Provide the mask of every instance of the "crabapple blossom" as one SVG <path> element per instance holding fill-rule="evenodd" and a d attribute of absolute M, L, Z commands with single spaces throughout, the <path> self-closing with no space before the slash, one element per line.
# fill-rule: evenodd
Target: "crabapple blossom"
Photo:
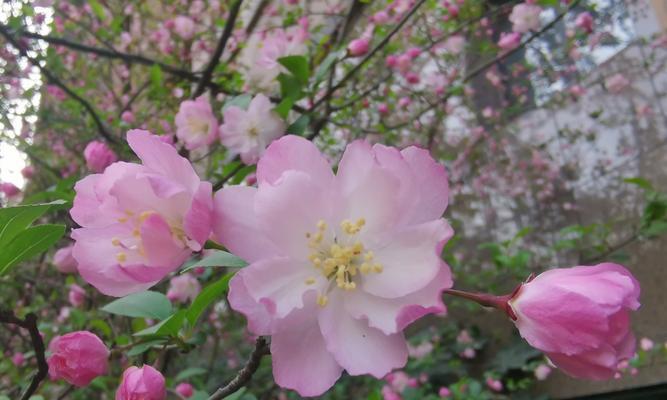
<path fill-rule="evenodd" d="M 17 367 L 21 367 L 26 364 L 25 363 L 25 358 L 24 354 L 20 352 L 17 352 L 12 355 L 11 360 L 13 364 Z"/>
<path fill-rule="evenodd" d="M 247 317 L 250 331 L 257 335 L 270 335 L 274 378 L 280 386 L 297 390 L 302 396 L 317 396 L 329 389 L 345 370 L 351 375 L 369 374 L 379 378 L 407 363 L 407 347 L 402 331 L 406 326 L 427 314 L 445 312 L 440 293 L 452 283 L 449 267 L 440 258 L 442 247 L 453 232 L 442 216 L 448 201 L 448 185 L 446 171 L 432 159 L 426 150 L 410 147 L 403 150 L 356 141 L 348 145 L 335 175 L 326 159 L 309 140 L 289 135 L 273 142 L 260 160 L 257 170 L 258 188 L 235 186 L 224 188 L 215 194 L 214 237 L 232 252 L 251 264 L 236 274 L 230 283 L 229 305 Z"/>
<path fill-rule="evenodd" d="M 176 135 L 185 145 L 186 149 L 193 150 L 203 146 L 210 145 L 216 138 L 218 130 L 218 122 L 213 112 L 210 104 L 208 100 L 205 96 L 201 96 L 196 99 L 183 101 L 180 106 L 179 110 L 175 117 Z"/>
<path fill-rule="evenodd" d="M 10 182 L 2 182 L 4 183 L 0 183 L 0 192 L 2 192 L 5 196 L 5 197 L 9 199 L 17 197 L 21 192 L 21 191 L 17 186 Z"/>
<path fill-rule="evenodd" d="M 185 302 L 189 300 L 194 300 L 201 290 L 201 287 L 198 280 L 192 275 L 188 273 L 171 278 L 169 289 L 166 296 L 172 301 Z"/>
<path fill-rule="evenodd" d="M 130 130 L 127 135 L 128 143 L 144 164 L 117 162 L 108 167 L 103 174 L 90 175 L 75 184 L 76 194 L 70 216 L 82 227 L 71 232 L 75 241 L 73 255 L 78 263 L 78 271 L 85 280 L 105 294 L 118 297 L 149 288 L 180 266 L 194 251 L 200 251 L 210 232 L 210 216 L 212 211 L 211 184 L 200 180 L 189 161 L 178 154 L 175 148 L 145 130 Z"/>
<path fill-rule="evenodd" d="M 179 384 L 175 387 L 175 392 L 186 399 L 192 397 L 194 393 L 194 389 L 192 385 L 184 382 Z"/>
<path fill-rule="evenodd" d="M 521 34 L 517 32 L 505 33 L 503 32 L 498 42 L 498 46 L 503 50 L 508 51 L 518 47 L 521 42 Z"/>
<path fill-rule="evenodd" d="M 508 311 L 521 335 L 530 345 L 544 352 L 555 366 L 574 377 L 598 380 L 612 378 L 616 372 L 619 361 L 631 358 L 635 350 L 635 339 L 629 328 L 629 311 L 637 309 L 640 305 L 638 301 L 640 290 L 639 284 L 626 268 L 616 264 L 604 263 L 594 266 L 580 266 L 546 271 L 528 282 L 521 285 L 508 301 Z"/>
<path fill-rule="evenodd" d="M 186 16 L 179 15 L 173 19 L 173 29 L 176 34 L 180 37 L 185 40 L 189 40 L 194 36 L 195 30 L 195 22 L 190 18 Z"/>
<path fill-rule="evenodd" d="M 99 337 L 89 331 L 77 331 L 53 338 L 49 345 L 50 356 L 47 360 L 49 368 L 49 375 L 52 380 L 63 379 L 73 385 L 80 387 L 87 386 L 94 378 L 106 374 L 108 370 L 108 360 L 110 353 L 106 346 Z"/>
<path fill-rule="evenodd" d="M 84 150 L 84 156 L 87 165 L 90 170 L 96 173 L 100 173 L 104 171 L 107 166 L 117 161 L 117 156 L 104 142 L 98 141 L 91 141 Z"/>
<path fill-rule="evenodd" d="M 247 164 L 254 164 L 264 152 L 267 146 L 275 139 L 283 135 L 286 128 L 284 122 L 274 111 L 274 106 L 268 98 L 262 94 L 258 94 L 252 99 L 246 111 L 237 106 L 229 106 L 223 111 L 224 123 L 219 127 L 220 141 L 234 153 L 240 154 L 242 161 Z"/>
<path fill-rule="evenodd" d="M 530 31 L 539 29 L 540 25 L 540 18 L 541 8 L 537 5 L 522 3 L 514 6 L 509 17 L 510 22 L 512 22 L 513 26 L 512 28 L 514 32 L 521 33 L 525 33 Z"/>
<path fill-rule="evenodd" d="M 348 46 L 348 50 L 349 54 L 353 57 L 357 57 L 365 55 L 369 51 L 370 45 L 370 39 L 366 37 L 361 37 L 351 41 Z"/>
<path fill-rule="evenodd" d="M 85 303 L 86 293 L 84 289 L 78 285 L 72 284 L 69 289 L 68 295 L 68 299 L 70 303 L 73 307 L 80 307 Z"/>
<path fill-rule="evenodd" d="M 165 379 L 161 373 L 149 365 L 143 365 L 141 368 L 133 366 L 124 371 L 121 383 L 116 393 L 115 400 L 162 400 L 166 399 L 166 394 Z"/>
<path fill-rule="evenodd" d="M 575 23 L 576 27 L 581 29 L 587 33 L 593 33 L 593 18 L 589 12 L 583 12 L 576 16 Z"/>
<path fill-rule="evenodd" d="M 536 367 L 534 374 L 537 380 L 545 380 L 550 374 L 552 370 L 547 364 L 541 364 Z"/>
<path fill-rule="evenodd" d="M 20 171 L 22 176 L 27 179 L 31 179 L 34 176 L 35 172 L 35 168 L 31 165 L 29 165 L 25 167 Z"/>

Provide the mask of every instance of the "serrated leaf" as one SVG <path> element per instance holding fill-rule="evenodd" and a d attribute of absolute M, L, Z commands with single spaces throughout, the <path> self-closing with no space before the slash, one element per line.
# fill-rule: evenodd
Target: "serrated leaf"
<path fill-rule="evenodd" d="M 207 307 L 214 302 L 222 297 L 227 292 L 230 279 L 233 277 L 234 273 L 231 272 L 226 274 L 216 282 L 204 288 L 195 299 L 187 311 L 187 319 L 192 327 L 196 322 Z"/>
<path fill-rule="evenodd" d="M 289 56 L 278 58 L 278 62 L 286 68 L 301 84 L 305 86 L 308 82 L 310 74 L 308 61 L 305 56 L 301 55 L 293 55 Z"/>
<path fill-rule="evenodd" d="M 162 321 L 152 326 L 142 330 L 133 334 L 135 336 L 163 335 L 168 336 L 176 336 L 178 332 L 182 326 L 186 316 L 186 310 L 179 310 L 174 314 L 168 317 Z"/>
<path fill-rule="evenodd" d="M 162 320 L 171 316 L 172 312 L 172 305 L 165 295 L 157 292 L 148 291 L 141 292 L 132 294 L 114 301 L 101 308 L 101 310 L 109 313 L 131 317 L 140 318 L 149 318 Z"/>
<path fill-rule="evenodd" d="M 249 264 L 237 256 L 222 250 L 216 250 L 201 260 L 193 263 L 191 263 L 181 270 L 181 274 L 187 272 L 197 267 L 226 267 L 241 268 L 246 266 Z"/>
<path fill-rule="evenodd" d="M 14 239 L 4 247 L 0 253 L 0 276 L 6 273 L 7 270 L 13 266 L 32 257 L 42 253 L 48 249 L 58 241 L 65 234 L 65 225 L 58 225 L 46 224 L 28 228 L 18 233 Z"/>

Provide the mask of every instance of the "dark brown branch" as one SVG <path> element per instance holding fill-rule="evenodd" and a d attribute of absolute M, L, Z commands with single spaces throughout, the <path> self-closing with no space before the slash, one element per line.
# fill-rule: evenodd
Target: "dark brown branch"
<path fill-rule="evenodd" d="M 314 103 L 310 110 L 311 111 L 315 109 L 333 95 L 334 92 L 344 86 L 347 81 L 351 78 L 372 58 L 383 48 L 387 45 L 393 36 L 400 31 L 403 26 L 410 18 L 427 0 L 419 0 L 403 17 L 393 29 L 356 65 L 335 85 L 329 90 L 319 99 Z"/>
<path fill-rule="evenodd" d="M 270 353 L 269 347 L 266 341 L 263 337 L 259 337 L 256 342 L 254 349 L 245 365 L 229 383 L 215 392 L 208 400 L 220 400 L 236 392 L 248 382 L 259 367 L 262 357 Z"/>
<path fill-rule="evenodd" d="M 21 396 L 20 400 L 27 400 L 36 392 L 42 380 L 46 378 L 48 371 L 48 365 L 45 358 L 45 346 L 37 325 L 37 316 L 33 313 L 27 314 L 24 319 L 20 319 L 14 315 L 12 311 L 0 311 L 0 323 L 15 325 L 28 331 L 29 332 L 37 363 L 38 370 L 32 379 L 30 384 Z"/>
<path fill-rule="evenodd" d="M 19 51 L 20 55 L 26 58 L 33 66 L 37 67 L 50 83 L 56 85 L 71 97 L 82 105 L 91 116 L 98 129 L 99 134 L 110 143 L 117 143 L 117 141 L 106 128 L 96 111 L 91 105 L 90 103 L 80 96 L 61 81 L 47 69 L 40 64 L 39 61 L 29 56 L 26 49 L 11 35 L 9 31 L 4 25 L 0 25 L 0 34 L 6 38 L 9 43 Z"/>
<path fill-rule="evenodd" d="M 239 164 L 232 170 L 227 174 L 218 182 L 214 185 L 213 186 L 213 190 L 216 191 L 223 187 L 226 182 L 232 178 L 242 169 L 246 166 L 246 165 L 241 162 L 240 161 L 240 157 L 236 157 L 234 161 L 239 161 Z"/>
<path fill-rule="evenodd" d="M 216 48 L 206 68 L 203 73 L 202 77 L 192 97 L 194 98 L 200 96 L 205 90 L 211 80 L 213 72 L 218 64 L 223 53 L 225 47 L 232 33 L 243 0 L 236 0 L 230 10 L 228 18 Z"/>

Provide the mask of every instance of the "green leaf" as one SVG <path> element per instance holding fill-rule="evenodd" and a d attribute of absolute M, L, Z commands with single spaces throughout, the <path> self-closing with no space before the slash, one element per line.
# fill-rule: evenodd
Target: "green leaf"
<path fill-rule="evenodd" d="M 59 225 L 45 224 L 31 227 L 21 232 L 8 244 L 2 248 L 0 255 L 0 277 L 12 266 L 44 252 L 57 242 L 65 234 L 65 225 Z"/>
<path fill-rule="evenodd" d="M 645 228 L 641 230 L 641 234 L 649 238 L 657 237 L 667 232 L 667 221 L 655 221 Z"/>
<path fill-rule="evenodd" d="M 278 59 L 278 62 L 286 68 L 301 84 L 305 86 L 308 82 L 310 75 L 309 66 L 308 61 L 305 56 L 301 55 L 293 55 L 284 57 Z"/>
<path fill-rule="evenodd" d="M 187 312 L 187 319 L 192 327 L 196 322 L 206 308 L 212 303 L 223 296 L 228 291 L 229 280 L 233 277 L 234 273 L 231 272 L 226 274 L 216 282 L 208 286 L 202 290 L 192 303 Z"/>
<path fill-rule="evenodd" d="M 323 80 L 327 72 L 331 67 L 335 61 L 339 58 L 339 52 L 330 52 L 327 56 L 318 67 L 315 74 L 315 82 L 319 82 Z"/>
<path fill-rule="evenodd" d="M 653 187 L 650 181 L 640 177 L 635 177 L 633 178 L 625 178 L 624 177 L 623 182 L 632 184 L 638 186 L 643 189 L 646 190 L 653 190 Z"/>
<path fill-rule="evenodd" d="M 293 123 L 287 128 L 287 133 L 298 135 L 303 135 L 310 121 L 310 117 L 306 114 L 303 114 Z"/>
<path fill-rule="evenodd" d="M 281 118 L 286 119 L 291 109 L 295 102 L 294 98 L 289 97 L 287 97 L 282 99 L 280 103 L 272 110 L 277 113 Z"/>
<path fill-rule="evenodd" d="M 102 21 L 104 21 L 106 16 L 103 6 L 96 0 L 89 0 L 89 5 L 91 6 L 92 10 L 97 17 Z"/>
<path fill-rule="evenodd" d="M 498 352 L 491 364 L 491 368 L 497 372 L 504 373 L 511 369 L 521 369 L 528 361 L 541 355 L 539 351 L 533 348 L 523 341 L 521 340 L 516 340 L 511 344 Z"/>
<path fill-rule="evenodd" d="M 23 205 L 12 207 L 8 207 L 0 209 L 0 248 L 4 248 L 18 233 L 27 228 L 53 206 L 67 204 L 63 199 L 49 203 L 39 204 Z"/>
<path fill-rule="evenodd" d="M 220 250 L 211 251 L 211 254 L 199 261 L 185 267 L 180 273 L 185 273 L 197 267 L 226 267 L 241 268 L 249 265 L 244 260 L 228 252 Z"/>
<path fill-rule="evenodd" d="M 303 97 L 302 85 L 300 81 L 294 76 L 282 73 L 278 75 L 277 80 L 279 81 L 281 90 L 281 95 L 283 99 L 290 98 L 295 101 Z"/>
<path fill-rule="evenodd" d="M 136 345 L 131 348 L 126 354 L 128 356 L 135 356 L 143 353 L 149 350 L 153 347 L 165 343 L 165 339 L 155 339 L 157 340 L 152 340 L 142 343 Z"/>
<path fill-rule="evenodd" d="M 207 373 L 207 369 L 198 367 L 190 367 L 178 373 L 176 377 L 174 378 L 176 382 L 180 382 L 181 381 L 186 380 L 195 376 L 202 375 Z"/>
<path fill-rule="evenodd" d="M 142 291 L 144 292 L 135 293 L 114 301 L 101 308 L 101 310 L 109 313 L 126 316 L 140 318 L 149 318 L 162 320 L 170 317 L 173 311 L 171 303 L 166 296 L 160 293 L 151 291 Z"/>
<path fill-rule="evenodd" d="M 252 96 L 249 94 L 244 94 L 242 95 L 236 96 L 230 99 L 224 103 L 222 110 L 223 112 L 229 107 L 233 106 L 238 107 L 243 109 L 247 109 L 249 105 L 252 100 Z"/>
<path fill-rule="evenodd" d="M 191 400 L 206 400 L 209 398 L 209 394 L 206 392 L 201 391 L 197 391 L 188 399 Z M 228 399 L 230 398 L 229 396 Z"/>
<path fill-rule="evenodd" d="M 165 92 L 164 81 L 163 73 L 161 68 L 158 64 L 154 64 L 150 69 L 150 76 L 152 88 L 153 91 L 158 94 Z"/>
<path fill-rule="evenodd" d="M 159 323 L 135 333 L 132 335 L 137 336 L 160 335 L 176 336 L 178 332 L 182 326 L 186 316 L 186 310 L 179 310 L 174 314 L 168 317 Z"/>
<path fill-rule="evenodd" d="M 102 332 L 103 336 L 107 337 L 111 337 L 112 335 L 112 330 L 106 321 L 103 320 L 98 318 L 99 319 L 93 319 L 89 324 L 91 328 L 94 328 L 101 332 Z"/>

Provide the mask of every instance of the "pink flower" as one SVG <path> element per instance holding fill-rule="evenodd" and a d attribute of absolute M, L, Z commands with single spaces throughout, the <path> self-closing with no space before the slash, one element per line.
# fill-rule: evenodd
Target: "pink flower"
<path fill-rule="evenodd" d="M 49 375 L 52 380 L 63 379 L 69 383 L 79 387 L 87 386 L 94 378 L 106 374 L 108 370 L 108 360 L 110 353 L 108 349 L 99 337 L 89 331 L 77 331 L 53 338 L 49 345 L 50 356 L 47 361 L 49 368 Z"/>
<path fill-rule="evenodd" d="M 374 14 L 371 18 L 372 22 L 373 22 L 379 25 L 382 25 L 388 22 L 389 22 L 390 18 L 389 14 L 386 11 L 382 10 Z"/>
<path fill-rule="evenodd" d="M 189 300 L 194 300 L 201 290 L 201 287 L 198 280 L 193 275 L 186 273 L 172 278 L 170 282 L 170 287 L 167 293 L 167 297 L 172 301 L 185 302 Z"/>
<path fill-rule="evenodd" d="M 471 359 L 475 358 L 476 354 L 476 352 L 474 348 L 468 347 L 463 350 L 460 355 L 462 358 Z"/>
<path fill-rule="evenodd" d="M 195 25 L 194 21 L 190 18 L 186 16 L 179 15 L 173 19 L 173 28 L 175 33 L 183 39 L 187 40 L 191 39 L 194 35 L 195 31 Z"/>
<path fill-rule="evenodd" d="M 54 254 L 53 259 L 53 263 L 60 272 L 65 273 L 73 273 L 77 271 L 77 263 L 72 254 L 73 245 L 69 245 L 58 250 Z"/>
<path fill-rule="evenodd" d="M 534 372 L 536 379 L 541 381 L 546 379 L 550 374 L 552 370 L 548 365 L 544 364 L 539 364 L 536 368 Z"/>
<path fill-rule="evenodd" d="M 22 176 L 27 179 L 31 179 L 34 175 L 35 171 L 35 169 L 33 166 L 29 165 L 25 167 L 21 170 L 21 172 Z"/>
<path fill-rule="evenodd" d="M 460 35 L 456 35 L 448 38 L 445 42 L 443 47 L 452 54 L 456 55 L 460 53 L 464 49 L 466 42 L 465 38 Z"/>
<path fill-rule="evenodd" d="M 428 341 L 426 341 L 414 347 L 408 344 L 408 352 L 410 356 L 416 359 L 420 359 L 424 357 L 432 352 L 434 347 L 432 343 Z"/>
<path fill-rule="evenodd" d="M 617 94 L 624 90 L 631 82 L 621 73 L 617 73 L 606 79 L 605 84 L 610 93 Z"/>
<path fill-rule="evenodd" d="M 161 373 L 149 365 L 144 365 L 140 368 L 133 366 L 127 369 L 123 374 L 121 383 L 116 393 L 115 400 L 162 400 L 166 399 L 166 394 L 165 379 Z"/>
<path fill-rule="evenodd" d="M 389 108 L 386 103 L 379 103 L 377 107 L 378 112 L 383 115 L 388 113 L 389 112 Z"/>
<path fill-rule="evenodd" d="M 600 380 L 613 378 L 619 361 L 633 357 L 636 342 L 629 328 L 629 310 L 636 310 L 640 305 L 638 301 L 640 289 L 638 282 L 623 266 L 610 263 L 603 263 L 595 266 L 581 266 L 563 269 L 553 269 L 543 273 L 521 286 L 508 302 L 510 314 L 515 316 L 514 322 L 520 333 L 530 345 L 546 353 L 552 363 L 572 377 Z"/>
<path fill-rule="evenodd" d="M 8 182 L 2 182 L 4 183 L 0 183 L 0 191 L 4 194 L 6 198 L 10 199 L 18 196 L 21 192 L 21 191 L 17 186 L 12 183 Z"/>
<path fill-rule="evenodd" d="M 178 112 L 175 117 L 176 135 L 185 145 L 188 150 L 193 150 L 203 146 L 209 145 L 215 140 L 218 130 L 218 122 L 214 115 L 210 104 L 205 96 L 201 96 L 194 100 L 187 100 L 182 102 Z"/>
<path fill-rule="evenodd" d="M 223 188 L 215 196 L 214 237 L 232 252 L 251 264 L 236 274 L 230 283 L 230 305 L 248 318 L 250 331 L 257 335 L 272 335 L 271 345 L 274 379 L 280 386 L 296 390 L 303 396 L 317 396 L 329 389 L 345 370 L 351 375 L 369 374 L 379 378 L 407 363 L 407 346 L 401 330 L 425 314 L 445 312 L 440 296 L 443 290 L 451 286 L 451 273 L 440 257 L 441 248 L 453 233 L 442 215 L 449 201 L 446 170 L 431 158 L 426 150 L 410 147 L 403 150 L 356 141 L 348 145 L 335 175 L 326 159 L 309 140 L 290 135 L 273 142 L 259 162 L 257 170 L 258 188 L 237 186 Z"/>
<path fill-rule="evenodd" d="M 491 378 L 493 377 L 488 377 L 486 380 L 487 387 L 493 391 L 498 392 L 502 391 L 503 389 L 503 385 L 501 381 L 496 379 Z"/>
<path fill-rule="evenodd" d="M 517 47 L 521 42 L 521 33 L 516 32 L 506 33 L 502 32 L 498 45 L 502 50 L 508 51 L 513 49 Z"/>
<path fill-rule="evenodd" d="M 129 124 L 133 123 L 135 121 L 135 117 L 132 111 L 126 110 L 121 115 L 121 120 L 126 123 Z"/>
<path fill-rule="evenodd" d="M 569 91 L 571 95 L 577 98 L 583 96 L 585 93 L 585 89 L 580 85 L 576 84 L 571 87 L 570 87 Z"/>
<path fill-rule="evenodd" d="M 15 352 L 11 359 L 12 363 L 17 367 L 23 367 L 21 366 L 25 365 L 25 357 L 23 353 L 19 352 L 16 353 Z"/>
<path fill-rule="evenodd" d="M 84 158 L 89 169 L 96 173 L 103 172 L 107 166 L 117 161 L 117 156 L 104 142 L 98 141 L 91 141 L 84 150 Z"/>
<path fill-rule="evenodd" d="M 350 42 L 348 46 L 348 51 L 351 57 L 357 57 L 365 55 L 369 51 L 370 45 L 370 39 L 366 37 L 360 37 L 362 38 L 355 39 Z"/>
<path fill-rule="evenodd" d="M 451 390 L 450 390 L 446 387 L 441 387 L 438 392 L 439 397 L 444 398 L 451 396 Z"/>
<path fill-rule="evenodd" d="M 185 398 L 189 398 L 193 396 L 194 392 L 194 389 L 192 385 L 188 383 L 181 383 L 176 386 L 175 391 L 180 395 Z"/>
<path fill-rule="evenodd" d="M 509 18 L 513 25 L 513 32 L 524 33 L 535 30 L 540 29 L 540 17 L 541 9 L 539 6 L 531 4 L 522 3 L 514 6 Z"/>
<path fill-rule="evenodd" d="M 232 151 L 241 155 L 243 162 L 247 164 L 255 164 L 266 148 L 272 141 L 285 133 L 285 125 L 283 121 L 273 110 L 274 106 L 268 98 L 262 94 L 258 94 L 253 98 L 246 111 L 236 106 L 230 106 L 223 111 L 224 122 L 219 128 L 221 142 Z"/>
<path fill-rule="evenodd" d="M 580 29 L 588 33 L 593 33 L 593 18 L 589 12 L 581 12 L 575 20 L 575 26 Z"/>
<path fill-rule="evenodd" d="M 108 167 L 103 174 L 90 175 L 75 184 L 76 195 L 70 215 L 82 228 L 73 231 L 72 237 L 75 241 L 73 254 L 78 263 L 78 271 L 84 279 L 105 294 L 118 297 L 149 288 L 161 280 L 164 276 L 178 268 L 195 251 L 200 251 L 210 232 L 210 218 L 212 210 L 211 184 L 200 180 L 189 161 L 178 155 L 176 149 L 145 130 L 130 130 L 127 135 L 128 143 L 144 164 L 117 162 Z"/>
<path fill-rule="evenodd" d="M 653 349 L 654 345 L 654 342 L 650 339 L 645 337 L 641 339 L 640 340 L 640 348 L 645 351 L 649 351 Z"/>
<path fill-rule="evenodd" d="M 72 306 L 77 308 L 83 305 L 85 301 L 86 295 L 85 290 L 79 286 L 75 284 L 71 284 L 69 289 L 68 298 L 69 301 Z"/>

